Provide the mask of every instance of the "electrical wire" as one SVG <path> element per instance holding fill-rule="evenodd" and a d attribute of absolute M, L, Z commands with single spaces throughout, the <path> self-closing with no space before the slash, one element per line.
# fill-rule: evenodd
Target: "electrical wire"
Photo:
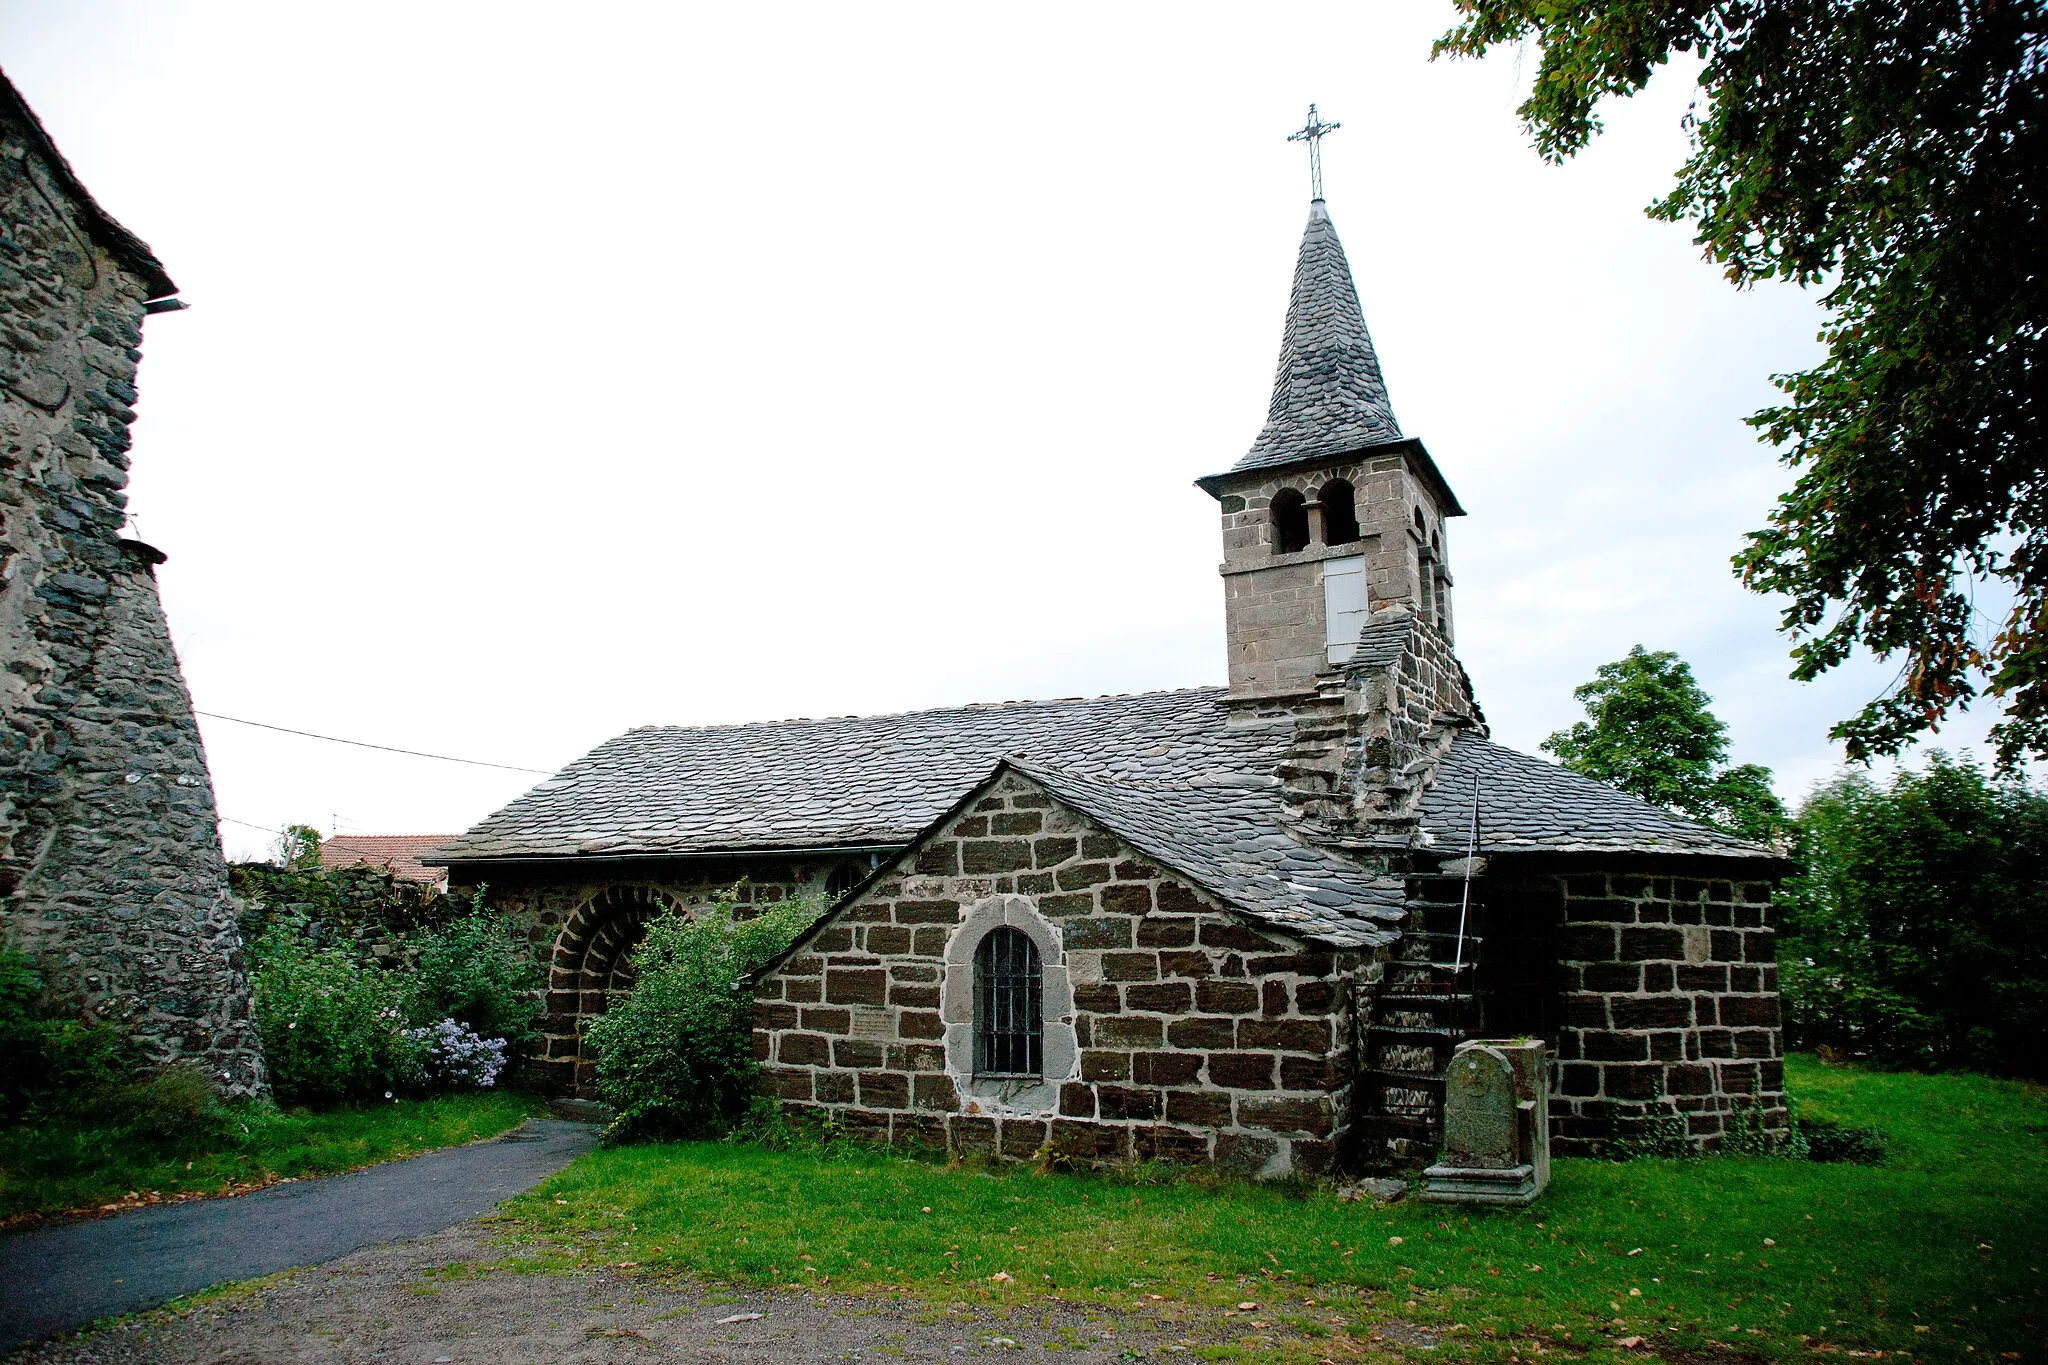
<path fill-rule="evenodd" d="M 429 753 L 324 735 L 195 709 L 196 715 L 276 732 L 357 747 L 467 765 L 548 776 L 552 775 L 550 771 Z"/>

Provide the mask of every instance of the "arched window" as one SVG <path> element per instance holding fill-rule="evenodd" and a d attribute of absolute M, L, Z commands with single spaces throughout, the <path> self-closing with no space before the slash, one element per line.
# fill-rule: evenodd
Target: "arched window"
<path fill-rule="evenodd" d="M 1426 534 L 1427 530 L 1423 511 L 1417 507 L 1412 509 L 1413 520 L 1416 532 L 1420 535 Z"/>
<path fill-rule="evenodd" d="M 988 933 L 976 950 L 974 968 L 975 1074 L 1040 1077 L 1043 1069 L 1042 982 L 1040 954 L 1028 935 L 1014 927 L 1000 926 Z"/>
<path fill-rule="evenodd" d="M 1323 508 L 1324 543 L 1332 546 L 1352 543 L 1360 540 L 1360 530 L 1356 514 L 1355 497 L 1352 485 L 1343 480 L 1333 480 L 1320 490 L 1319 499 Z"/>
<path fill-rule="evenodd" d="M 1276 553 L 1293 553 L 1306 549 L 1310 539 L 1306 502 L 1302 493 L 1293 489 L 1284 489 L 1274 495 L 1271 508 Z"/>

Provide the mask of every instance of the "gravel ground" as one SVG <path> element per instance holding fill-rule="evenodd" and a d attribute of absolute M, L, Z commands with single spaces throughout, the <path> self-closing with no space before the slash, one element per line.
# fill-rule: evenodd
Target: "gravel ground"
<path fill-rule="evenodd" d="M 815 1295 L 740 1289 L 676 1280 L 641 1279 L 613 1271 L 538 1272 L 504 1265 L 511 1250 L 475 1222 L 439 1234 L 368 1249 L 331 1262 L 232 1289 L 193 1304 L 142 1315 L 70 1340 L 31 1347 L 8 1357 L 9 1365 L 135 1365 L 140 1362 L 233 1365 L 383 1361 L 454 1365 L 506 1362 L 834 1362 L 872 1359 L 939 1361 L 1054 1350 L 1061 1361 L 1094 1362 L 1170 1358 L 1205 1340 L 1166 1320 L 1035 1300 L 1018 1309 L 919 1302 L 882 1295 Z"/>

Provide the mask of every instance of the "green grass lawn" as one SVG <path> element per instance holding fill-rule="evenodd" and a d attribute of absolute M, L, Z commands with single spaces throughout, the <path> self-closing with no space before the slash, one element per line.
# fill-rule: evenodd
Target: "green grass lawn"
<path fill-rule="evenodd" d="M 962 1168 L 846 1145 L 788 1151 L 714 1143 L 631 1146 L 590 1154 L 510 1207 L 506 1229 L 549 1264 L 632 1263 L 637 1273 L 680 1271 L 737 1282 L 851 1290 L 889 1287 L 932 1299 L 986 1301 L 1050 1294 L 1150 1310 L 1188 1322 L 1195 1356 L 1302 1360 L 1380 1352 L 1373 1335 L 1395 1321 L 1443 1333 L 1439 1356 L 1498 1361 L 1548 1354 L 1624 1354 L 1614 1343 L 1638 1335 L 1659 1349 L 1729 1349 L 1765 1357 L 1883 1351 L 1929 1360 L 2041 1359 L 2043 1269 L 2048 1267 L 2048 1090 L 1975 1077 L 1884 1074 L 1791 1060 L 1793 1093 L 1809 1113 L 1890 1132 L 1891 1161 L 1875 1168 L 1761 1159 L 1557 1163 L 1549 1193 L 1526 1211 L 1446 1209 L 1409 1201 L 1382 1208 L 1337 1200 L 1332 1189 L 1264 1187 L 1211 1177 L 1161 1178 Z M 1225 1317 L 1242 1300 L 1259 1309 Z"/>
<path fill-rule="evenodd" d="M 329 1174 L 494 1135 L 516 1125 L 536 1109 L 531 1098 L 511 1093 L 476 1093 L 303 1114 L 287 1114 L 267 1106 L 246 1106 L 233 1111 L 233 1126 L 244 1130 L 232 1145 L 193 1150 L 94 1131 L 23 1124 L 0 1130 L 0 1221 L 17 1222 L 30 1215 L 152 1202 L 184 1195 L 225 1193 L 282 1179 Z"/>

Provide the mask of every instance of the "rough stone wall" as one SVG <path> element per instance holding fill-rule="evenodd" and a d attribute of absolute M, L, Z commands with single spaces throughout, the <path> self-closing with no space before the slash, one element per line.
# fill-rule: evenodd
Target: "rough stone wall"
<path fill-rule="evenodd" d="M 1602 1139 L 1638 1131 L 1647 1117 L 1682 1113 L 1693 1140 L 1712 1145 L 1736 1105 L 1755 1105 L 1766 1127 L 1782 1127 L 1786 1120 L 1772 888 L 1768 882 L 1590 871 L 1533 878 L 1520 895 L 1546 898 L 1561 920 L 1562 1023 L 1556 1042 L 1558 1073 L 1551 1106 L 1558 1152 L 1585 1153 Z"/>
<path fill-rule="evenodd" d="M 740 902 L 777 902 L 796 895 L 822 894 L 831 871 L 849 859 L 832 857 L 794 858 L 783 856 L 664 862 L 607 876 L 604 868 L 575 868 L 565 875 L 535 868 L 493 870 L 468 864 L 451 869 L 451 893 L 469 893 L 482 881 L 488 884 L 487 905 L 509 915 L 548 968 L 548 991 L 537 1064 L 545 1083 L 565 1093 L 594 1097 L 595 1061 L 582 1044 L 589 1022 L 606 1010 L 614 993 L 631 988 L 630 954 L 644 935 L 646 922 L 667 904 L 687 910 L 715 902 L 735 888 Z"/>
<path fill-rule="evenodd" d="M 0 896 L 7 944 L 38 959 L 57 993 L 95 1018 L 120 1020 L 135 1031 L 159 1062 L 198 1061 L 232 1094 L 261 1092 L 264 1079 L 203 750 L 158 598 L 150 548 L 121 539 L 145 287 L 97 244 L 29 131 L 0 119 L 0 659 Z"/>
<path fill-rule="evenodd" d="M 1441 560 L 1442 516 L 1424 482 L 1414 476 L 1401 456 L 1379 456 L 1263 475 L 1253 472 L 1227 484 L 1221 494 L 1229 683 L 1234 698 L 1249 699 L 1309 690 L 1317 675 L 1328 670 L 1321 563 L 1334 558 L 1364 556 L 1369 607 L 1376 611 L 1396 602 L 1419 604 L 1432 555 Z M 1361 539 L 1333 546 L 1324 543 L 1318 499 L 1320 489 L 1336 478 L 1352 484 Z M 1311 544 L 1299 552 L 1277 554 L 1272 519 L 1272 499 L 1288 488 L 1304 495 L 1311 514 Z M 1422 509 L 1427 530 L 1419 536 L 1414 527 L 1413 511 Z M 1438 535 L 1438 550 L 1430 550 L 1429 532 Z"/>
<path fill-rule="evenodd" d="M 792 1111 L 820 1113 L 872 1139 L 1027 1159 L 1042 1148 L 1088 1164 L 1150 1160 L 1209 1162 L 1268 1176 L 1335 1166 L 1350 1117 L 1353 989 L 1381 968 L 1360 955 L 1333 953 L 1251 925 L 1017 774 L 1010 774 L 831 917 L 797 953 L 758 985 L 756 1043 L 765 1089 Z M 997 1082 L 972 1075 L 971 954 L 985 929 L 998 921 L 1026 929 L 1039 945 L 1046 978 L 1046 1078 L 1040 1086 Z"/>

